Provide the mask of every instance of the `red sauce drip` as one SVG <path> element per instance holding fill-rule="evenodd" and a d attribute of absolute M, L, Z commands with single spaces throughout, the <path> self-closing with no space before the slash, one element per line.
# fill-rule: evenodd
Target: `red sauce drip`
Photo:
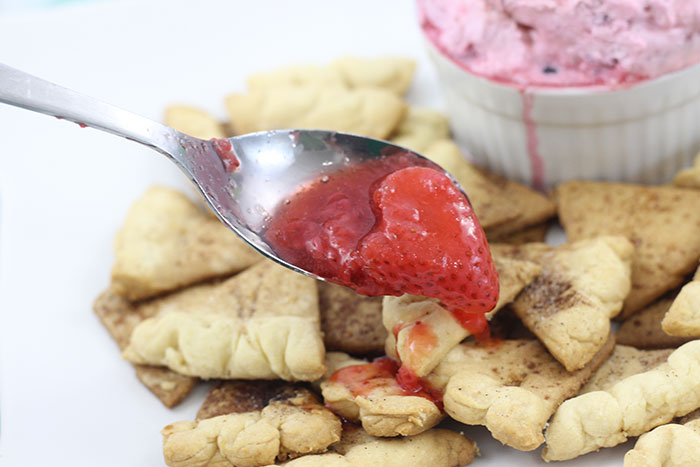
<path fill-rule="evenodd" d="M 240 165 L 240 162 L 233 150 L 230 140 L 226 138 L 212 138 L 210 141 L 220 159 L 224 165 L 226 171 L 230 173 L 234 172 Z"/>
<path fill-rule="evenodd" d="M 381 357 L 370 363 L 345 367 L 338 370 L 330 377 L 330 381 L 342 384 L 355 396 L 366 396 L 379 387 L 389 390 L 392 395 L 410 395 L 423 397 L 433 402 L 442 410 L 442 393 L 411 373 L 410 370 L 400 370 L 397 362 L 387 357 Z"/>
<path fill-rule="evenodd" d="M 411 362 L 422 359 L 437 346 L 437 337 L 430 326 L 420 321 L 416 321 L 409 329 L 407 339 L 406 353 L 404 360 Z"/>
<path fill-rule="evenodd" d="M 78 122 L 76 122 L 79 127 L 82 128 L 86 128 L 88 125 L 84 123 Z"/>

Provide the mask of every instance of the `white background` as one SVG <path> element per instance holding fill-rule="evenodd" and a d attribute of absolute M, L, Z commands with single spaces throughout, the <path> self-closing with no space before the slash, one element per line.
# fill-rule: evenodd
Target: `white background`
<path fill-rule="evenodd" d="M 153 182 L 185 187 L 183 179 L 165 158 L 139 145 L 63 121 L 0 104 L 0 466 L 162 466 L 160 428 L 174 421 L 193 418 L 207 388 L 203 384 L 177 409 L 168 410 L 136 380 L 132 367 L 120 359 L 117 348 L 91 311 L 92 300 L 107 286 L 112 257 L 111 242 L 130 204 Z M 409 98 L 415 103 L 442 108 L 437 82 L 424 52 L 411 1 L 364 0 L 351 2 L 305 1 L 140 1 L 77 6 L 0 18 L 0 62 L 159 120 L 165 105 L 178 102 L 196 104 L 224 119 L 222 99 L 227 93 L 243 89 L 245 75 L 282 65 L 303 62 L 323 63 L 345 54 L 368 56 L 395 55 L 414 57 L 419 63 L 417 79 Z M 482 454 L 476 465 L 539 465 L 539 451 L 522 454 L 491 440 L 483 428 L 466 427 L 466 433 L 478 440 Z M 630 444 L 560 465 L 618 465 Z"/>

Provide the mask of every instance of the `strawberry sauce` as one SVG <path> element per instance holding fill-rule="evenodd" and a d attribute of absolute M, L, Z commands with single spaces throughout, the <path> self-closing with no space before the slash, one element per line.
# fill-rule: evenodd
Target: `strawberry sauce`
<path fill-rule="evenodd" d="M 226 138 L 212 138 L 210 141 L 214 149 L 224 165 L 225 169 L 228 173 L 232 173 L 240 166 L 240 162 L 233 150 L 231 142 Z"/>
<path fill-rule="evenodd" d="M 264 234 L 268 243 L 281 258 L 319 276 L 354 289 L 361 294 L 370 296 L 411 294 L 437 298 L 451 310 L 482 316 L 496 305 L 498 294 L 498 279 L 484 234 L 466 197 L 445 174 L 435 169 L 431 163 L 407 154 L 372 160 L 323 177 L 303 188 L 278 208 Z M 475 315 L 472 320 L 464 319 L 463 323 L 482 322 Z"/>

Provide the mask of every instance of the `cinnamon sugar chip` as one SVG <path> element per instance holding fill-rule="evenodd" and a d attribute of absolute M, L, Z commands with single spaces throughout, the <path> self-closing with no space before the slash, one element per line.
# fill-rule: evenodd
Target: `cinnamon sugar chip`
<path fill-rule="evenodd" d="M 302 385 L 277 382 L 235 382 L 220 383 L 211 390 L 195 421 L 182 421 L 169 425 L 162 430 L 163 440 L 163 454 L 167 465 L 180 467 L 205 465 L 257 467 L 307 454 L 324 453 L 329 446 L 341 439 L 341 422 L 331 411 L 324 407 L 313 393 Z"/>
<path fill-rule="evenodd" d="M 437 388 L 444 388 L 444 404 L 446 412 L 453 418 L 463 423 L 486 426 L 495 438 L 505 444 L 520 450 L 528 451 L 537 448 L 544 440 L 542 432 L 549 417 L 564 400 L 577 394 L 579 389 L 605 360 L 614 348 L 614 339 L 610 334 L 605 343 L 584 368 L 574 372 L 569 372 L 551 356 L 544 346 L 537 340 L 506 340 L 484 345 L 471 342 L 461 344 L 451 350 L 427 380 Z"/>
<path fill-rule="evenodd" d="M 700 256 L 700 191 L 661 186 L 645 186 L 615 183 L 578 181 L 561 184 L 555 189 L 560 219 L 566 231 L 567 237 L 571 242 L 603 235 L 624 235 L 636 246 L 632 264 L 632 289 L 626 300 L 621 316 L 626 318 L 669 291 L 680 286 L 686 276 L 697 267 Z"/>
<path fill-rule="evenodd" d="M 148 305 L 135 305 L 108 289 L 100 295 L 94 302 L 93 309 L 100 319 L 121 350 L 127 347 L 132 330 L 143 320 L 157 313 L 159 307 Z M 135 364 L 136 376 L 165 406 L 170 408 L 180 403 L 189 394 L 199 380 L 193 377 L 181 375 L 163 367 Z"/>
<path fill-rule="evenodd" d="M 570 372 L 584 367 L 605 343 L 610 330 L 610 319 L 620 311 L 624 300 L 630 289 L 630 264 L 633 247 L 625 237 L 600 237 L 594 239 L 561 245 L 534 258 L 542 267 L 542 273 L 518 295 L 511 307 L 522 321 L 543 343 L 557 360 L 561 362 Z M 514 254 L 532 254 L 537 250 L 545 250 L 544 246 L 537 244 L 506 248 Z"/>
<path fill-rule="evenodd" d="M 112 270 L 112 290 L 132 301 L 152 297 L 209 279 L 232 275 L 260 261 L 262 257 L 218 220 L 208 215 L 182 194 L 169 188 L 156 186 L 149 189 L 144 196 L 132 206 L 122 227 L 114 240 L 115 260 Z"/>
<path fill-rule="evenodd" d="M 178 373 L 205 378 L 219 378 L 276 379 L 313 381 L 324 374 L 324 349 L 321 334 L 316 281 L 269 261 L 263 261 L 240 274 L 211 287 L 206 295 L 192 298 L 189 289 L 165 298 L 168 302 L 158 313 L 139 323 L 132 332 L 129 344 L 123 354 L 125 358 L 135 363 L 167 366 Z"/>

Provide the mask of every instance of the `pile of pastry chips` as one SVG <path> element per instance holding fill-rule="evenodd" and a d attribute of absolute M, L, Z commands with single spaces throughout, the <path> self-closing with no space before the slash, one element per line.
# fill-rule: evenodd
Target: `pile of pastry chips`
<path fill-rule="evenodd" d="M 467 192 L 488 238 L 499 275 L 501 294 L 497 308 L 489 314 L 493 340 L 477 342 L 437 300 L 414 296 L 367 298 L 343 287 L 317 281 L 282 268 L 254 252 L 200 205 L 179 192 L 155 186 L 134 204 L 116 238 L 111 285 L 95 302 L 94 309 L 141 380 L 168 408 L 180 403 L 200 380 L 217 380 L 194 420 L 176 422 L 162 429 L 164 459 L 169 466 L 364 466 L 368 465 L 452 467 L 469 464 L 478 452 L 475 443 L 460 433 L 434 427 L 447 416 L 468 425 L 484 425 L 501 443 L 526 452 L 541 447 L 544 461 L 569 459 L 643 435 L 625 458 L 625 465 L 700 465 L 700 346 L 700 256 L 700 163 L 678 174 L 672 186 L 650 186 L 580 181 L 560 184 L 549 197 L 469 164 L 451 139 L 447 119 L 434 111 L 407 106 L 401 95 L 410 87 L 414 66 L 411 60 L 342 59 L 328 66 L 293 67 L 250 77 L 247 92 L 226 98 L 230 121 L 224 125 L 199 109 L 177 105 L 166 109 L 166 123 L 195 137 L 210 138 L 278 128 L 316 128 L 340 130 L 389 140 L 428 156 L 454 175 Z M 434 390 L 429 394 L 405 392 L 395 381 L 392 360 L 370 360 L 385 355 L 403 363 Z M 569 241 L 556 247 L 543 243 L 548 224 L 557 216 Z M 611 333 L 611 319 L 622 320 L 617 334 Z M 427 343 L 419 338 L 427 332 L 438 337 Z"/>

